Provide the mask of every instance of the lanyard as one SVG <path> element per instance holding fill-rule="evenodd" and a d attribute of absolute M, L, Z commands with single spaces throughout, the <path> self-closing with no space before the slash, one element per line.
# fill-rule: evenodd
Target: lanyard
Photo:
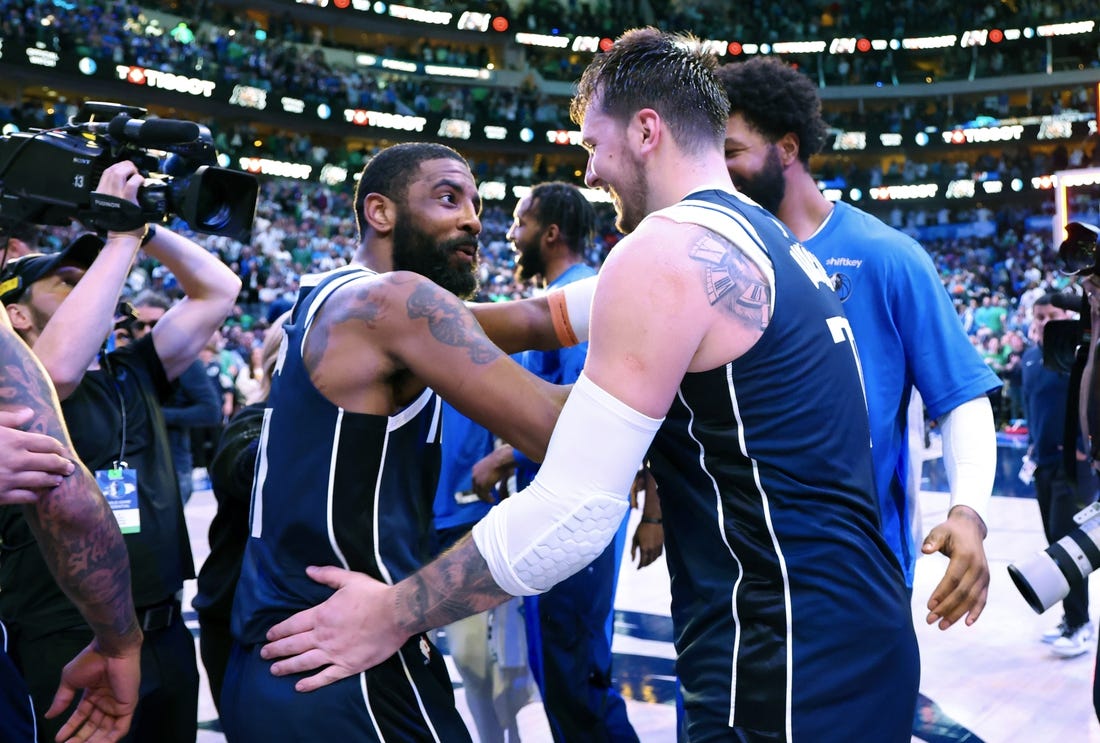
<path fill-rule="evenodd" d="M 102 355 L 102 365 L 107 372 L 115 389 L 118 401 L 121 420 L 121 425 L 120 448 L 118 457 L 114 464 L 113 469 L 127 468 L 128 464 L 125 460 L 125 448 L 127 424 L 127 420 L 125 400 L 119 383 L 115 375 L 114 366 L 110 363 L 107 352 Z"/>

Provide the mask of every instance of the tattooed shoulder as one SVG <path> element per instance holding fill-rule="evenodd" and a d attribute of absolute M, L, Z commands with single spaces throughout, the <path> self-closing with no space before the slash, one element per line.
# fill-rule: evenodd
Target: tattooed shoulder
<path fill-rule="evenodd" d="M 385 316 L 385 288 L 382 280 L 376 277 L 353 282 L 333 294 L 324 304 L 311 328 L 307 338 L 304 360 L 308 368 L 315 368 L 330 346 L 332 329 L 346 322 L 355 321 L 363 322 L 370 326 L 374 326 Z"/>
<path fill-rule="evenodd" d="M 410 294 L 405 306 L 410 320 L 427 320 L 428 329 L 434 339 L 449 346 L 466 349 L 472 362 L 486 365 L 504 354 L 490 341 L 472 314 L 456 296 L 430 281 L 425 280 L 419 282 Z"/>
<path fill-rule="evenodd" d="M 751 329 L 762 330 L 767 327 L 770 313 L 770 288 L 760 268 L 727 239 L 709 230 L 699 228 L 689 249 L 689 256 L 701 266 L 704 289 L 709 304 L 716 306 L 742 322 Z"/>

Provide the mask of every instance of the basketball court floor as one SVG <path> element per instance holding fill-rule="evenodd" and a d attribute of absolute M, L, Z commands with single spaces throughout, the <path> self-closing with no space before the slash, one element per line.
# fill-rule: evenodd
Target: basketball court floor
<path fill-rule="evenodd" d="M 1037 504 L 1033 498 L 993 497 L 986 546 L 992 574 L 988 606 L 978 622 L 970 628 L 959 624 L 944 632 L 925 624 L 923 605 L 943 572 L 947 559 L 937 555 L 921 558 L 917 568 L 913 613 L 922 656 L 921 736 L 913 739 L 933 743 L 1100 743 L 1100 728 L 1090 702 L 1096 648 L 1074 659 L 1058 659 L 1039 639 L 1041 633 L 1061 620 L 1058 605 L 1040 617 L 1024 602 L 1007 574 L 1006 566 L 1044 547 Z M 616 604 L 615 675 L 642 743 L 671 743 L 675 740 L 674 673 L 667 570 L 662 560 L 640 571 L 624 556 Z M 185 508 L 197 566 L 209 552 L 205 535 L 216 506 L 211 492 L 198 490 Z M 551 739 L 539 702 L 528 704 L 518 716 L 523 743 L 549 743 Z M 217 730 L 216 713 L 203 679 L 199 713 L 199 743 L 225 741 Z M 929 491 L 921 495 L 924 525 L 939 523 L 947 513 L 947 494 Z M 1093 625 L 1100 616 L 1100 585 L 1093 576 L 1091 604 Z M 458 705 L 467 714 L 460 680 L 454 675 Z M 189 609 L 195 582 L 189 581 L 185 590 L 185 610 Z M 187 613 L 188 625 L 197 633 L 194 612 Z"/>

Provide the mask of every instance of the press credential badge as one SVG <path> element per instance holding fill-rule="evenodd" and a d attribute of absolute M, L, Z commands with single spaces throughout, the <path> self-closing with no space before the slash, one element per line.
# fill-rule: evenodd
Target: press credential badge
<path fill-rule="evenodd" d="M 105 470 L 96 470 L 95 477 L 98 485 L 113 513 L 123 534 L 140 533 L 140 515 L 138 503 L 137 478 L 136 470 L 123 465 Z"/>

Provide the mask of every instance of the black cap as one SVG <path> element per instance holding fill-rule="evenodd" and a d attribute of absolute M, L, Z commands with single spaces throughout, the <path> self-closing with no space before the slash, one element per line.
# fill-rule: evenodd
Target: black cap
<path fill-rule="evenodd" d="M 35 253 L 26 255 L 8 262 L 0 272 L 0 300 L 5 305 L 17 302 L 29 286 L 52 273 L 64 264 L 86 268 L 90 267 L 104 244 L 103 240 L 93 233 L 86 233 L 77 237 L 59 252 L 48 254 Z"/>

